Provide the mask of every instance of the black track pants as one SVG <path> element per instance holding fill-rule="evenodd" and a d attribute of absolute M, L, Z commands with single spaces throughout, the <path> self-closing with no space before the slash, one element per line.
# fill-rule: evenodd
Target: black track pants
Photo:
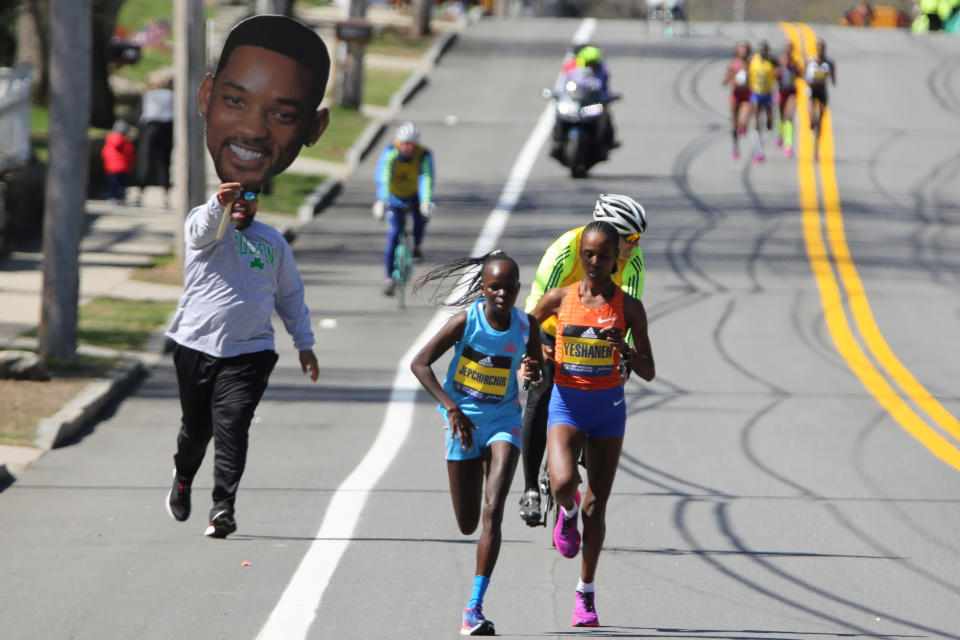
<path fill-rule="evenodd" d="M 179 389 L 182 412 L 182 424 L 177 440 L 177 452 L 174 457 L 178 479 L 190 483 L 199 469 L 209 440 L 213 437 L 215 446 L 213 501 L 214 509 L 228 509 L 233 512 L 236 494 L 245 465 L 249 427 L 278 357 L 274 351 L 263 351 L 225 358 L 218 358 L 177 344 L 173 354 Z"/>
<path fill-rule="evenodd" d="M 539 472 L 546 445 L 548 409 L 552 390 L 556 363 L 552 360 L 545 360 L 543 364 L 543 375 L 547 383 L 543 391 L 539 393 L 531 386 L 528 392 L 522 420 L 521 442 L 522 446 L 522 463 L 524 475 L 524 489 L 537 489 Z M 541 339 L 543 343 L 552 346 L 556 343 L 554 337 L 541 330 Z"/>

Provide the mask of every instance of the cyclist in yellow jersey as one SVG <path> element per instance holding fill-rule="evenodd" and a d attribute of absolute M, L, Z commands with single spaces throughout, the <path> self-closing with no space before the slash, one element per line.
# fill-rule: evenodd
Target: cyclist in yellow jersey
<path fill-rule="evenodd" d="M 538 487 L 539 470 L 546 444 L 546 429 L 547 415 L 555 369 L 553 354 L 557 322 L 556 317 L 549 317 L 541 326 L 541 339 L 544 351 L 543 374 L 547 382 L 542 388 L 529 390 L 523 415 L 521 438 L 524 479 L 524 492 L 520 502 L 520 517 L 530 526 L 537 526 L 541 519 L 541 508 Z M 642 205 L 626 195 L 601 194 L 596 202 L 593 214 L 593 220 L 611 222 L 620 234 L 616 271 L 612 276 L 613 282 L 627 294 L 639 300 L 642 296 L 645 274 L 642 250 L 638 247 L 640 237 L 646 228 L 646 214 Z M 545 293 L 553 288 L 566 286 L 584 279 L 584 270 L 580 260 L 580 248 L 584 227 L 579 227 L 565 233 L 552 243 L 543 256 L 525 306 L 528 312 L 535 308 Z"/>
<path fill-rule="evenodd" d="M 758 163 L 766 160 L 762 141 L 762 131 L 761 114 L 765 115 L 765 126 L 768 131 L 773 129 L 773 90 L 776 83 L 777 63 L 771 58 L 769 43 L 762 40 L 758 45 L 758 51 L 750 60 L 748 67 L 748 82 L 751 92 L 750 103 L 755 126 L 754 133 L 755 148 L 752 162 Z"/>
<path fill-rule="evenodd" d="M 425 235 L 425 226 L 435 211 L 433 188 L 435 178 L 433 156 L 431 150 L 419 143 L 420 131 L 411 121 L 400 124 L 393 140 L 380 154 L 375 172 L 377 188 L 377 199 L 372 208 L 373 217 L 378 220 L 386 218 L 390 225 L 383 253 L 386 279 L 383 291 L 384 295 L 393 295 L 395 283 L 392 277 L 394 253 L 399 241 L 399 236 L 406 223 L 406 215 L 409 211 L 413 221 L 414 255 L 415 261 L 423 261 L 421 245 Z"/>

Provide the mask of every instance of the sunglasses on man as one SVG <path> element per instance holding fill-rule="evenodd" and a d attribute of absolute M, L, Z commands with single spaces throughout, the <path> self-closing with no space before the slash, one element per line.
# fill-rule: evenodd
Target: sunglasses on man
<path fill-rule="evenodd" d="M 633 244 L 637 243 L 641 235 L 640 233 L 633 233 L 631 234 L 622 236 L 628 244 Z"/>

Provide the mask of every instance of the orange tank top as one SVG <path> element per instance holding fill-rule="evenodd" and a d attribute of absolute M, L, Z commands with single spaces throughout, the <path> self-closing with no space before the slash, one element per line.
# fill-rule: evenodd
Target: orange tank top
<path fill-rule="evenodd" d="M 580 299 L 579 290 L 581 282 L 569 285 L 557 316 L 558 322 L 555 354 L 556 364 L 555 383 L 561 386 L 585 390 L 601 390 L 613 388 L 622 384 L 619 372 L 620 352 L 605 339 L 598 336 L 597 331 L 608 326 L 619 326 L 626 334 L 626 322 L 623 310 L 624 293 L 616 286 L 613 298 L 609 303 L 597 308 L 586 307 Z"/>

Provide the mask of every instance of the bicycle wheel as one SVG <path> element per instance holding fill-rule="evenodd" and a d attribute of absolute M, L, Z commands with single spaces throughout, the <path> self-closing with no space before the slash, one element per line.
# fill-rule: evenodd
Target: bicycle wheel
<path fill-rule="evenodd" d="M 541 497 L 541 503 L 543 511 L 540 525 L 547 527 L 548 525 L 551 533 L 551 545 L 552 543 L 552 531 L 556 524 L 557 516 L 557 510 L 555 506 L 551 488 L 550 481 L 547 457 L 545 453 L 540 469 L 538 480 L 538 487 Z"/>
<path fill-rule="evenodd" d="M 409 234 L 404 230 L 400 235 L 397 246 L 394 252 L 394 261 L 393 278 L 396 284 L 396 295 L 400 309 L 405 308 L 405 294 L 406 286 L 412 276 L 413 256 L 413 251 Z"/>

